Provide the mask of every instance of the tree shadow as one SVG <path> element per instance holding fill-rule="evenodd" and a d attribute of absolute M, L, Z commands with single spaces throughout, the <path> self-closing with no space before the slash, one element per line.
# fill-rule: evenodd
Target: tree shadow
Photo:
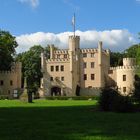
<path fill-rule="evenodd" d="M 139 127 L 140 129 L 140 123 L 139 119 L 140 117 L 140 113 L 118 113 L 104 112 L 94 111 L 94 106 L 73 106 L 69 107 L 24 107 L 0 108 L 0 139 L 5 140 L 60 140 L 58 139 L 65 140 L 97 140 L 101 139 L 106 140 L 120 140 L 124 139 L 131 140 L 139 140 L 140 138 Z"/>

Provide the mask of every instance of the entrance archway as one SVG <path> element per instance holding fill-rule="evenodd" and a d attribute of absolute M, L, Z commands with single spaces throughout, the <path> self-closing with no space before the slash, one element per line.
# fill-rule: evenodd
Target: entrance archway
<path fill-rule="evenodd" d="M 61 96 L 61 88 L 56 86 L 55 86 L 51 88 L 51 96 Z"/>

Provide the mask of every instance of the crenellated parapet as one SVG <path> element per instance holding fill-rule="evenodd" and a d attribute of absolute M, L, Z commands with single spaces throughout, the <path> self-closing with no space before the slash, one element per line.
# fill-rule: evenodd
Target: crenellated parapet
<path fill-rule="evenodd" d="M 135 66 L 137 65 L 133 66 L 120 66 L 114 67 L 110 67 L 110 70 L 124 70 L 129 69 L 134 70 L 139 68 L 139 66 Z"/>
<path fill-rule="evenodd" d="M 81 49 L 79 50 L 83 53 L 95 53 L 99 51 L 96 49 L 87 48 L 85 49 Z"/>
<path fill-rule="evenodd" d="M 0 75 L 5 75 L 3 74 L 9 75 L 18 73 L 15 71 L 0 71 Z"/>
<path fill-rule="evenodd" d="M 123 58 L 123 65 L 126 66 L 132 66 L 136 65 L 136 59 L 134 58 Z"/>
<path fill-rule="evenodd" d="M 71 60 L 69 59 L 62 59 L 58 58 L 60 59 L 47 59 L 46 62 L 69 62 Z"/>
<path fill-rule="evenodd" d="M 18 70 L 21 70 L 22 66 L 21 62 L 13 62 L 11 66 L 11 70 L 7 71 L 0 71 L 0 74 L 10 74 L 8 75 L 13 74 L 15 74 L 20 71 Z"/>
<path fill-rule="evenodd" d="M 66 50 L 67 49 L 63 50 L 65 49 L 61 50 L 58 50 L 54 51 L 54 54 L 68 54 L 68 49 Z"/>
<path fill-rule="evenodd" d="M 80 41 L 80 36 L 75 36 L 71 35 L 73 36 L 69 36 L 69 39 L 79 39 Z"/>

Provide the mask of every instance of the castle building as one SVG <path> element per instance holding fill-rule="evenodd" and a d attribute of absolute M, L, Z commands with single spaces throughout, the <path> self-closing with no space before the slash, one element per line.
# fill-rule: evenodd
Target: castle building
<path fill-rule="evenodd" d="M 68 43 L 68 47 L 70 48 L 63 50 L 56 50 L 54 49 L 54 45 L 50 45 L 50 59 L 46 59 L 43 53 L 41 55 L 41 64 L 42 68 L 43 76 L 41 83 L 42 96 L 74 96 L 79 95 L 83 96 L 94 95 L 99 95 L 100 89 L 104 87 L 106 86 L 104 85 L 114 86 L 118 87 L 118 88 L 122 94 L 127 94 L 133 89 L 133 85 L 135 72 L 135 59 L 129 58 L 127 58 L 123 59 L 123 65 L 124 66 L 111 68 L 110 65 L 110 50 L 104 50 L 103 47 L 103 43 L 99 41 L 97 48 L 81 49 L 80 46 L 80 37 L 78 36 L 72 35 L 74 36 L 69 36 Z"/>
<path fill-rule="evenodd" d="M 10 71 L 0 71 L 0 96 L 4 96 L 8 98 L 17 98 L 18 96 L 18 92 L 21 88 L 21 68 L 22 66 L 20 62 L 16 62 L 18 63 L 13 63 Z"/>

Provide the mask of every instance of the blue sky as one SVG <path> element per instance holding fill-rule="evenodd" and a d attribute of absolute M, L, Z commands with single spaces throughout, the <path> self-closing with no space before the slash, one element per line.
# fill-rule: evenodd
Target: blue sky
<path fill-rule="evenodd" d="M 128 36 L 134 40 L 130 44 L 125 45 L 130 45 L 136 42 L 137 38 L 137 34 L 140 30 L 140 22 L 139 18 L 140 12 L 140 0 L 0 0 L 0 28 L 9 31 L 14 35 L 18 37 L 25 35 L 35 35 L 39 32 L 44 33 L 52 33 L 56 35 L 67 32 L 72 31 L 71 21 L 74 11 L 76 14 L 76 29 L 84 33 L 87 31 L 97 31 L 98 33 L 106 31 L 112 32 L 110 31 L 114 30 L 125 31 L 124 34 L 129 34 Z M 24 40 L 25 42 L 25 37 Z M 26 46 L 21 46 L 24 47 Z"/>

